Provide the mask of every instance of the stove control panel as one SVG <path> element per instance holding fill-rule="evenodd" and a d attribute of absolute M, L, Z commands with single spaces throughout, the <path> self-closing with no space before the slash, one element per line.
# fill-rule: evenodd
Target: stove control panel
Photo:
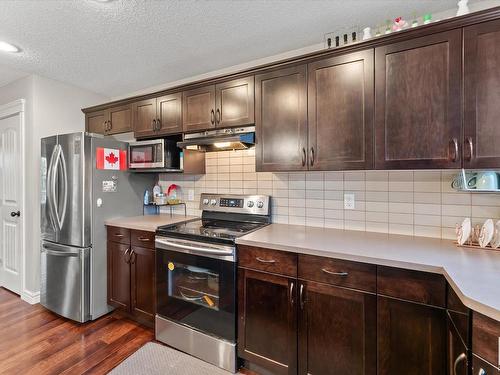
<path fill-rule="evenodd" d="M 224 194 L 202 194 L 200 201 L 200 210 L 210 211 L 229 212 L 252 214 L 265 215 L 270 215 L 270 197 L 262 195 L 246 195 Z"/>

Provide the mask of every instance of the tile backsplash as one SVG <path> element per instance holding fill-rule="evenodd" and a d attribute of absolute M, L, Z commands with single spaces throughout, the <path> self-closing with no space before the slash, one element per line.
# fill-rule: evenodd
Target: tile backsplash
<path fill-rule="evenodd" d="M 272 196 L 272 222 L 300 225 L 444 238 L 454 238 L 454 225 L 468 215 L 474 224 L 482 224 L 486 218 L 500 219 L 500 194 L 457 192 L 451 188 L 451 180 L 458 171 L 436 170 L 313 172 L 302 172 L 276 173 L 255 171 L 255 149 L 206 153 L 206 175 L 160 174 L 160 182 L 164 190 L 173 182 L 181 187 L 181 198 L 187 202 L 187 215 L 200 215 L 199 202 L 201 193 L 263 194 Z M 353 194 L 355 199 L 355 209 L 344 209 L 344 194 Z"/>

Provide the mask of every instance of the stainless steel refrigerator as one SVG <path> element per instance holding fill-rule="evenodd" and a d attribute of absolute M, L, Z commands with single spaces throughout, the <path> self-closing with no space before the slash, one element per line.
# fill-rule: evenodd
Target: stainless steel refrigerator
<path fill-rule="evenodd" d="M 60 315 L 79 322 L 93 320 L 112 310 L 107 304 L 107 261 L 105 220 L 112 217 L 142 215 L 144 190 L 153 184 L 153 175 L 134 174 L 120 169 L 97 169 L 97 163 L 101 163 L 104 151 L 115 152 L 108 167 L 115 168 L 118 157 L 126 158 L 127 143 L 79 132 L 49 137 L 41 139 L 41 304 L 50 310 Z"/>

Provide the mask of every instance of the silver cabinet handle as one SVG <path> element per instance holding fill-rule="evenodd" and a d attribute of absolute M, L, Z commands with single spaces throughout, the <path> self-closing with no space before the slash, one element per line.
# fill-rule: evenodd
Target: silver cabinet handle
<path fill-rule="evenodd" d="M 467 359 L 466 355 L 465 353 L 461 353 L 455 360 L 454 362 L 453 369 L 453 375 L 457 375 L 457 368 L 459 363 Z"/>
<path fill-rule="evenodd" d="M 459 154 L 459 149 L 458 142 L 457 138 L 452 138 L 451 142 L 450 140 L 450 144 L 452 144 L 453 148 L 453 157 L 451 157 L 451 161 L 456 162 L 458 158 Z"/>
<path fill-rule="evenodd" d="M 276 263 L 276 260 L 270 259 L 269 260 L 263 259 L 259 257 L 256 257 L 256 259 L 258 262 L 272 264 Z"/>
<path fill-rule="evenodd" d="M 482 368 L 480 368 L 478 372 L 478 375 L 488 375 L 486 371 L 487 370 L 485 370 Z"/>
<path fill-rule="evenodd" d="M 290 283 L 290 305 L 293 306 L 294 304 L 293 292 L 294 288 L 294 283 L 292 280 Z"/>
<path fill-rule="evenodd" d="M 138 240 L 145 242 L 146 241 L 150 241 L 150 239 L 145 237 L 138 237 Z"/>
<path fill-rule="evenodd" d="M 117 233 L 113 235 L 116 237 L 119 237 L 120 238 L 125 236 L 122 234 Z"/>
<path fill-rule="evenodd" d="M 221 114 L 220 109 L 217 109 L 216 112 L 216 123 L 219 124 L 220 124 L 221 118 Z"/>
<path fill-rule="evenodd" d="M 158 130 L 157 129 L 156 123 L 156 119 L 154 119 L 152 123 L 153 132 L 154 131 Z"/>
<path fill-rule="evenodd" d="M 336 272 L 328 270 L 329 269 L 322 268 L 321 271 L 327 274 L 332 275 L 345 277 L 348 276 L 348 272 Z"/>
<path fill-rule="evenodd" d="M 161 129 L 161 123 L 160 119 L 157 119 L 157 130 L 160 131 Z"/>
<path fill-rule="evenodd" d="M 468 161 L 471 161 L 473 159 L 474 155 L 474 149 L 472 137 L 468 137 L 467 136 L 466 141 L 469 147 L 469 151 L 470 153 L 467 158 Z"/>
<path fill-rule="evenodd" d="M 214 124 L 215 122 L 215 114 L 213 108 L 211 111 L 211 124 Z"/>
<path fill-rule="evenodd" d="M 302 166 L 305 166 L 306 164 L 306 151 L 304 147 L 302 149 Z"/>
<path fill-rule="evenodd" d="M 109 129 L 107 130 L 111 131 L 112 129 L 112 121 L 110 120 L 108 121 Z"/>
<path fill-rule="evenodd" d="M 303 294 L 304 288 L 304 284 L 301 283 L 300 285 L 299 294 L 299 299 L 300 307 L 303 311 L 305 302 L 304 299 Z"/>
<path fill-rule="evenodd" d="M 315 152 L 313 147 L 312 146 L 310 150 L 311 154 L 310 166 L 313 166 L 315 161 Z"/>
<path fill-rule="evenodd" d="M 130 263 L 131 255 L 130 253 L 130 255 L 127 259 L 127 256 L 128 254 L 131 249 L 129 248 L 127 248 L 124 253 L 124 258 L 126 263 Z"/>
<path fill-rule="evenodd" d="M 137 255 L 136 254 L 134 250 L 132 249 L 130 253 L 129 263 L 131 264 L 135 264 Z"/>

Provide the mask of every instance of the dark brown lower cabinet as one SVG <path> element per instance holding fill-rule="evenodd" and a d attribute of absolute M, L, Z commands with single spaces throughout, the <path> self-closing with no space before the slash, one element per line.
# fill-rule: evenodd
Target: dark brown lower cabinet
<path fill-rule="evenodd" d="M 375 294 L 362 292 L 309 281 L 299 282 L 299 328 L 298 363 L 300 375 L 334 375 L 338 374 L 365 375 L 377 373 L 376 311 L 377 301 Z"/>
<path fill-rule="evenodd" d="M 128 261 L 128 253 L 130 249 L 130 245 L 118 243 L 119 242 L 108 241 L 108 304 L 114 307 L 129 311 L 130 307 L 130 267 Z"/>
<path fill-rule="evenodd" d="M 378 296 L 377 316 L 378 370 L 378 375 L 393 375 L 397 374 L 414 375 L 439 375 L 446 374 L 446 316 L 445 309 L 431 306 L 414 303 L 382 296 Z"/>
<path fill-rule="evenodd" d="M 131 303 L 131 312 L 140 320 L 146 322 L 152 322 L 154 319 L 155 305 L 155 283 L 153 270 L 155 269 L 155 251 L 151 249 L 140 247 L 133 247 L 133 250 L 130 263 L 131 267 L 131 294 L 132 298 Z"/>
<path fill-rule="evenodd" d="M 472 364 L 472 374 L 475 375 L 500 375 L 500 369 L 499 369 L 475 355 L 473 355 Z"/>
<path fill-rule="evenodd" d="M 450 316 L 447 316 L 447 367 L 449 375 L 468 375 L 469 353 L 466 344 L 463 340 L 457 328 L 454 324 Z"/>
<path fill-rule="evenodd" d="M 268 370 L 275 374 L 296 374 L 297 350 L 297 336 L 296 279 L 239 268 L 238 273 L 239 312 L 238 335 L 238 356 Z"/>

